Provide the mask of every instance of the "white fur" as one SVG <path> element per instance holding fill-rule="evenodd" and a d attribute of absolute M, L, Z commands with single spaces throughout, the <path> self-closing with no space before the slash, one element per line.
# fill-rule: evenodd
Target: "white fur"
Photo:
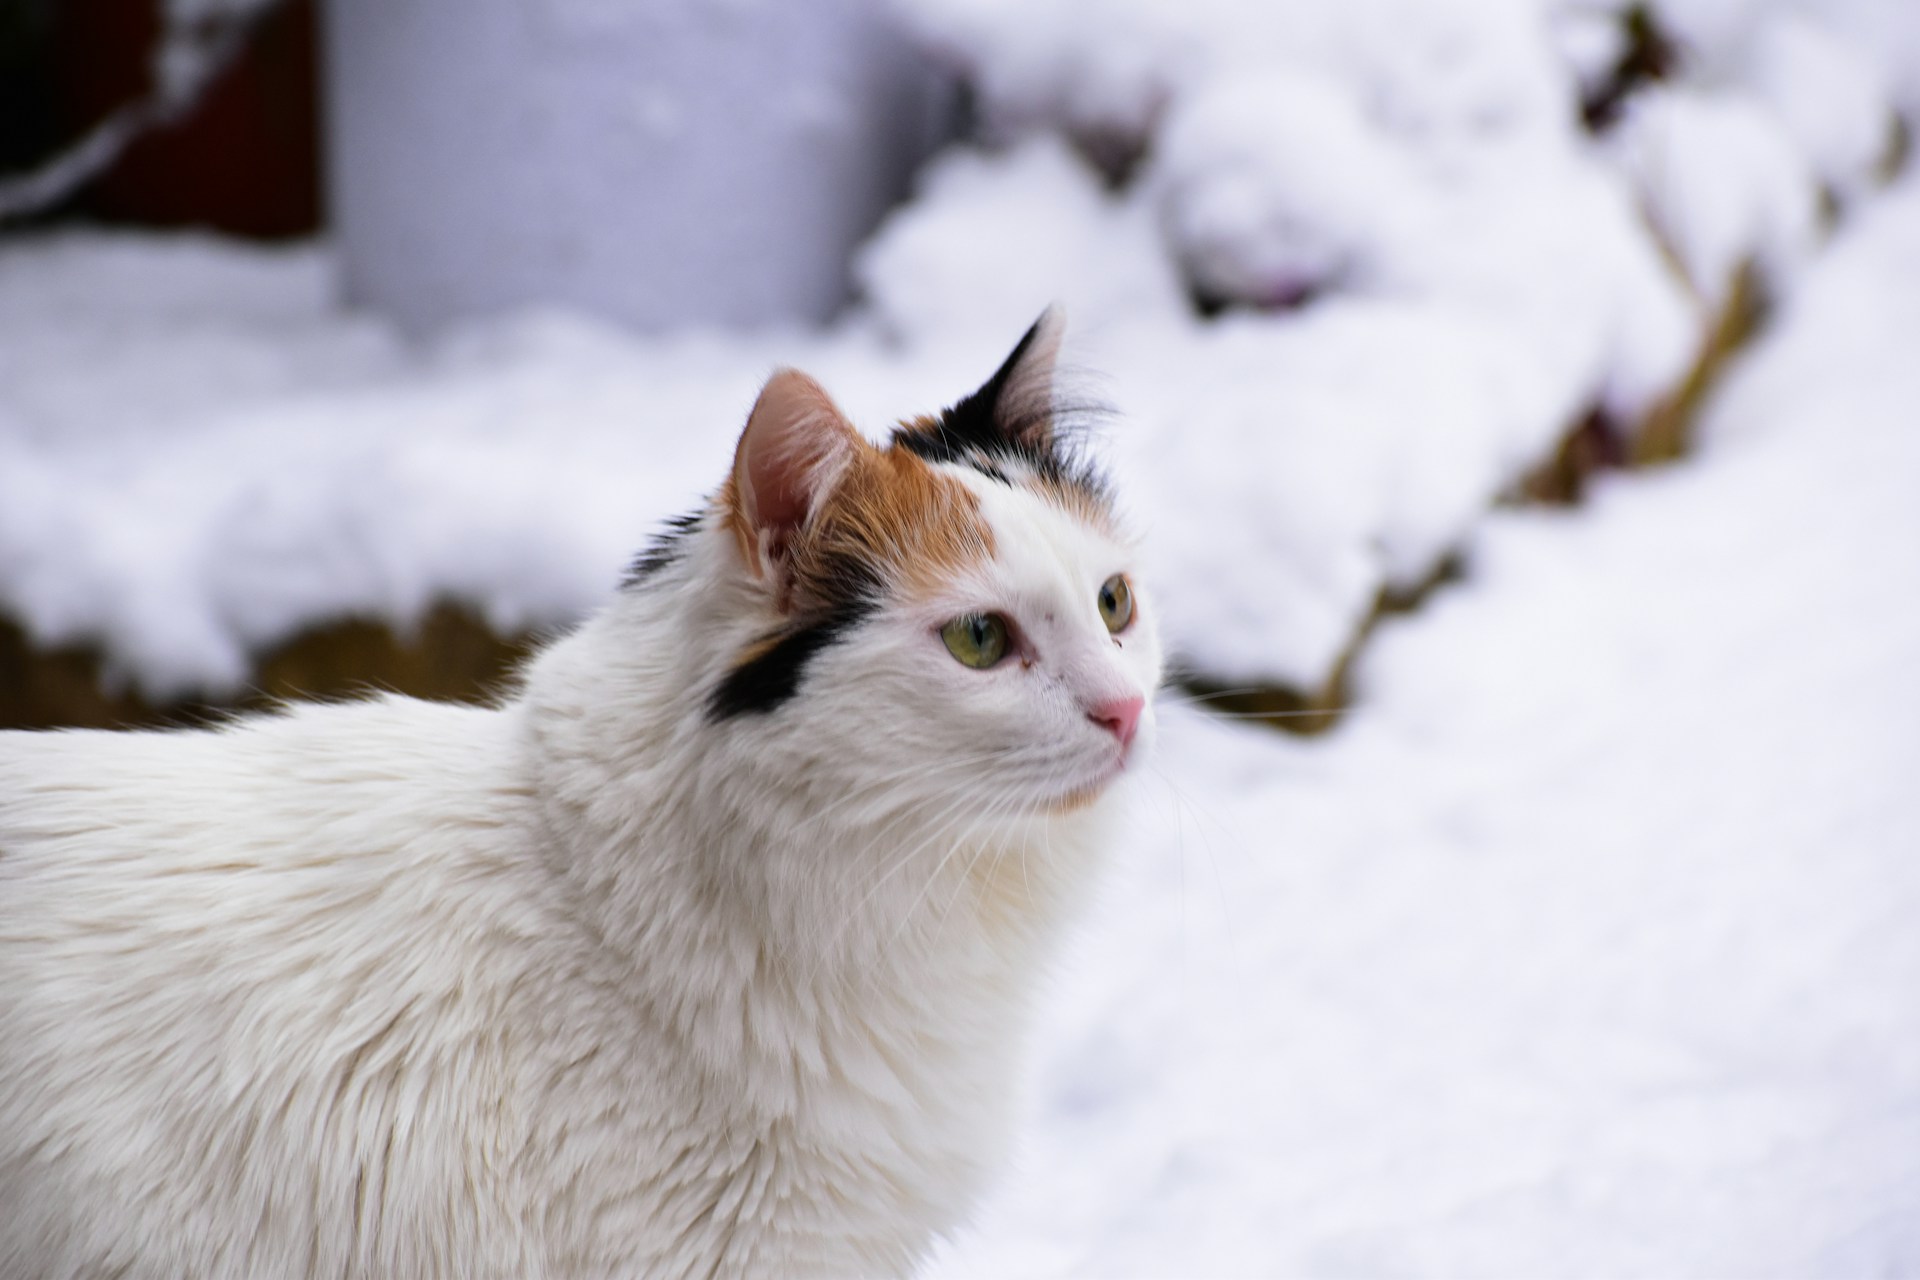
<path fill-rule="evenodd" d="M 703 700 L 739 651 L 765 630 L 764 606 L 724 530 L 696 533 L 680 560 L 535 658 L 520 696 L 490 711 L 396 699 L 303 707 L 202 732 L 0 734 L 0 1277 L 900 1275 L 957 1222 L 1006 1149 L 1023 1005 L 1045 951 L 1096 866 L 1104 802 L 1061 814 L 1052 802 L 1116 772 L 1119 744 L 1084 713 L 1098 698 L 1151 691 L 1160 670 L 1149 607 L 1116 647 L 1095 610 L 1100 582 L 1129 566 L 1128 549 L 1029 495 L 957 470 L 979 495 L 1000 552 L 932 605 L 890 606 L 814 659 L 799 697 L 773 714 L 708 723 Z M 979 607 L 1006 611 L 1033 640 L 1038 660 L 973 671 L 944 652 L 938 625 Z"/>

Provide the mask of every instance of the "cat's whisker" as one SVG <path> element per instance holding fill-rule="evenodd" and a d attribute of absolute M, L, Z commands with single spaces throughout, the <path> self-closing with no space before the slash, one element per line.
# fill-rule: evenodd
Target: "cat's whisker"
<path fill-rule="evenodd" d="M 971 796 L 962 794 L 951 801 L 928 826 L 928 830 L 922 839 L 894 861 L 858 901 L 842 913 L 840 920 L 829 933 L 825 946 L 819 949 L 812 961 L 807 976 L 808 987 L 817 977 L 817 970 L 824 957 L 832 953 L 865 907 L 874 900 L 889 881 L 923 852 L 949 834 L 957 832 L 961 823 L 967 820 L 967 809 L 975 802 Z"/>
<path fill-rule="evenodd" d="M 1157 763 L 1149 763 L 1149 769 L 1165 787 L 1169 795 L 1181 809 L 1193 815 L 1196 820 L 1212 823 L 1216 830 L 1231 841 L 1234 852 L 1243 858 L 1250 858 L 1250 844 L 1222 818 L 1199 803 L 1181 786 L 1169 772 Z"/>
<path fill-rule="evenodd" d="M 812 812 L 795 824 L 796 832 L 824 823 L 827 819 L 844 811 L 847 806 L 859 800 L 896 791 L 905 783 L 925 780 L 952 774 L 963 777 L 966 770 L 1005 759 L 1012 748 L 983 750 L 964 757 L 949 757 L 940 761 L 900 770 L 870 781 L 844 794 L 820 809 Z"/>
<path fill-rule="evenodd" d="M 1271 691 L 1256 686 L 1241 690 L 1222 691 L 1217 695 L 1194 695 L 1163 689 L 1155 698 L 1156 705 L 1189 707 L 1214 718 L 1229 720 L 1265 721 L 1316 718 L 1338 718 L 1358 709 L 1361 704 L 1349 703 L 1320 707 L 1279 709 L 1267 711 L 1257 710 L 1231 710 L 1220 706 L 1211 699 L 1242 693 L 1257 693 Z"/>
<path fill-rule="evenodd" d="M 967 889 L 971 878 L 981 858 L 991 846 L 1004 846 L 1003 834 L 1005 813 L 991 814 L 988 819 L 988 834 L 986 838 L 974 841 L 975 849 L 967 864 L 955 878 L 954 888 L 933 929 L 932 936 L 936 942 L 943 936 L 947 919 Z"/>
<path fill-rule="evenodd" d="M 1032 903 L 1033 899 L 1027 856 L 1028 851 L 1026 842 L 1022 842 L 1020 848 L 1021 869 L 1023 890 L 1029 903 Z M 1051 856 L 1051 848 L 1049 842 L 1049 856 Z M 1047 830 L 1043 827 L 1043 833 Z"/>
<path fill-rule="evenodd" d="M 969 789 L 954 796 L 929 819 L 915 819 L 908 815 L 893 815 L 884 826 L 911 821 L 924 827 L 922 837 L 915 845 L 897 857 L 856 902 L 844 910 L 809 963 L 803 982 L 811 985 L 820 966 L 863 911 L 876 898 L 890 880 L 927 851 L 952 837 L 956 842 L 942 856 L 907 916 L 911 916 L 961 844 L 958 839 L 965 826 L 989 821 L 1004 808 L 1004 820 L 1010 822 L 1021 817 L 1021 803 L 1016 797 L 994 801 L 984 816 L 973 816 L 967 811 L 980 801 Z M 952 773 L 962 777 L 973 764 L 991 761 L 1025 763 L 1053 761 L 1055 753 L 1039 748 L 1003 748 L 981 752 L 956 764 L 952 760 L 911 772 L 917 779 Z M 842 873 L 843 880 L 864 865 L 865 858 L 853 858 Z M 883 835 L 870 841 L 869 847 L 882 843 Z"/>
<path fill-rule="evenodd" d="M 990 750 L 895 771 L 851 790 L 794 823 L 789 830 L 798 833 L 820 824 L 857 801 L 900 791 L 906 784 L 951 778 L 957 781 L 968 781 L 969 771 L 1002 757 L 1002 751 Z M 896 810 L 881 815 L 866 825 L 879 834 L 899 825 L 921 825 L 912 810 Z M 864 866 L 860 858 L 847 859 L 841 870 L 841 879 L 857 875 Z"/>
<path fill-rule="evenodd" d="M 1008 837 L 1016 825 L 1029 818 L 1018 799 L 1010 796 L 995 800 L 982 816 L 981 823 L 984 830 L 972 840 L 975 848 L 967 866 L 955 878 L 954 889 L 931 932 L 935 942 L 942 936 L 947 917 L 966 890 L 982 856 L 991 848 L 1003 850 L 1009 842 Z M 923 890 L 923 897 L 938 880 L 945 859 L 935 868 Z"/>
<path fill-rule="evenodd" d="M 988 868 L 991 874 L 1009 846 L 1020 844 L 1021 851 L 1028 847 L 1016 829 L 1024 817 L 1017 801 L 1009 796 L 1001 799 L 989 815 L 985 837 L 978 842 L 966 867 L 954 881 L 954 891 L 947 901 L 947 910 L 941 911 L 941 921 L 935 927 L 935 939 L 945 935 L 948 914 L 966 891 L 975 885 L 973 873 L 989 850 L 995 850 L 995 863 Z M 1046 831 L 1046 825 L 1041 822 L 1041 831 Z"/>
<path fill-rule="evenodd" d="M 965 824 L 972 820 L 965 803 L 957 801 L 942 812 L 942 816 L 923 839 L 894 862 L 853 907 L 844 912 L 832 935 L 836 942 L 857 919 L 867 904 L 873 901 L 892 878 L 914 862 L 928 849 L 943 843 L 948 837 L 956 836 Z M 890 950 L 899 932 L 898 927 L 879 948 L 880 956 Z M 932 878 L 937 877 L 939 869 L 958 847 L 957 843 L 941 857 Z M 913 908 L 901 915 L 900 928 L 911 921 L 912 909 L 917 909 L 918 897 Z"/>
<path fill-rule="evenodd" d="M 1233 962 L 1236 980 L 1244 980 L 1245 966 L 1239 946 L 1229 898 L 1212 842 L 1202 831 L 1195 828 L 1211 869 L 1230 956 Z M 1234 841 L 1237 853 L 1244 859 L 1251 859 L 1245 843 L 1219 817 L 1208 814 L 1202 807 L 1195 803 L 1164 769 L 1155 764 L 1152 769 L 1167 787 L 1167 794 L 1172 797 L 1181 811 L 1192 813 L 1196 819 L 1211 819 L 1222 833 Z M 1179 854 L 1184 900 L 1186 844 L 1184 837 L 1185 824 L 1179 823 Z"/>
<path fill-rule="evenodd" d="M 1175 697 L 1190 701 L 1200 702 L 1210 698 L 1237 696 L 1270 692 L 1274 685 L 1251 684 L 1198 691 L 1179 684 L 1168 684 L 1156 691 L 1156 701 Z"/>
<path fill-rule="evenodd" d="M 881 954 L 889 951 L 897 944 L 902 933 L 915 922 L 915 917 L 925 899 L 949 863 L 963 846 L 963 842 L 956 841 L 940 858 L 920 891 L 902 914 Z"/>
<path fill-rule="evenodd" d="M 907 773 L 905 777 L 918 781 L 951 776 L 962 782 L 977 782 L 970 772 L 980 764 L 995 763 L 1019 765 L 1047 758 L 1047 753 L 1025 748 L 1009 748 L 983 752 L 973 757 L 961 758 L 957 763 L 951 759 Z M 971 795 L 972 787 L 962 788 L 961 794 L 936 816 L 935 821 L 943 820 L 955 808 L 975 801 Z M 858 874 L 864 868 L 861 859 L 850 860 L 837 878 L 842 883 Z M 890 815 L 888 822 L 917 822 L 911 814 Z M 906 856 L 914 856 L 925 847 L 924 843 Z M 859 905 L 864 905 L 868 899 L 863 898 Z"/>

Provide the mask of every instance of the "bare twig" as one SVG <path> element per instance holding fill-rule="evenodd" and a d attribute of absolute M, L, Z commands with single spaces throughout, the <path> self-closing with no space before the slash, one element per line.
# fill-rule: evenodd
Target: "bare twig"
<path fill-rule="evenodd" d="M 153 87 L 148 94 L 118 108 L 69 146 L 32 171 L 0 179 L 0 222 L 24 218 L 53 208 L 112 167 L 134 142 L 150 131 L 182 118 L 195 106 L 206 89 L 232 64 L 259 22 L 280 0 L 225 0 L 225 4 L 174 0 L 164 8 L 164 27 L 152 55 Z"/>

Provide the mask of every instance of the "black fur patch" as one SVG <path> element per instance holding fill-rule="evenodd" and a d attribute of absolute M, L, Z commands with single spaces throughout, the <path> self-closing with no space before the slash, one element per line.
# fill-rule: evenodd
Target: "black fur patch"
<path fill-rule="evenodd" d="M 933 429 L 896 431 L 894 441 L 930 462 L 950 462 L 979 467 L 999 458 L 1015 458 L 1037 467 L 1051 460 L 1051 424 L 1044 418 L 1018 422 L 1004 421 L 1000 400 L 1010 379 L 1038 334 L 1040 326 L 1037 322 L 1026 332 L 1006 360 L 979 389 L 943 411 Z"/>
<path fill-rule="evenodd" d="M 1099 472 L 1079 456 L 1065 419 L 1091 413 L 1087 408 L 1070 415 L 1055 408 L 1014 419 L 1009 408 L 1001 403 L 1007 385 L 1040 330 L 1039 322 L 1029 329 L 993 376 L 977 390 L 942 412 L 931 426 L 902 427 L 893 432 L 893 443 L 931 463 L 951 463 L 967 466 L 1002 483 L 1011 483 L 1003 464 L 1017 463 L 1049 483 L 1077 488 L 1104 502 L 1109 488 Z"/>
<path fill-rule="evenodd" d="M 683 551 L 686 540 L 700 525 L 705 511 L 696 511 L 671 518 L 629 567 L 623 579 L 622 587 L 634 587 L 652 578 L 674 562 Z"/>
<path fill-rule="evenodd" d="M 748 714 L 769 714 L 797 695 L 808 663 L 819 652 L 847 635 L 879 607 L 877 599 L 864 593 L 835 607 L 816 619 L 789 631 L 764 652 L 733 669 L 711 695 L 708 704 L 708 718 L 715 723 Z"/>

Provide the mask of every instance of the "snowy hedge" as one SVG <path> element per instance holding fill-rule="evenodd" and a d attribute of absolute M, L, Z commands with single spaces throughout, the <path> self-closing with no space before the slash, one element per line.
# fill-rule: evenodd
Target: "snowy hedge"
<path fill-rule="evenodd" d="M 1322 687 L 1382 596 L 1428 578 L 1489 508 L 1585 420 L 1629 432 L 1685 380 L 1743 269 L 1785 295 L 1832 219 L 1867 199 L 1898 154 L 1897 112 L 1920 109 L 1920 20 L 1899 4 L 1667 1 L 1651 9 L 1540 0 L 1185 0 L 913 0 L 920 33 L 975 86 L 981 135 L 941 156 L 855 262 L 863 302 L 828 331 L 638 338 L 582 317 L 540 313 L 467 326 L 421 348 L 334 304 L 326 248 L 266 251 L 194 238 L 73 233 L 0 245 L 0 606 L 44 645 L 101 644 L 115 673 L 156 697 L 236 688 L 264 647 L 341 612 L 410 622 L 443 597 L 469 601 L 502 631 L 567 620 L 598 601 L 651 527 L 715 484 L 757 382 L 779 362 L 810 367 L 874 430 L 968 390 L 1046 302 L 1067 303 L 1074 360 L 1120 412 L 1109 447 L 1153 554 L 1173 650 L 1209 681 Z"/>

